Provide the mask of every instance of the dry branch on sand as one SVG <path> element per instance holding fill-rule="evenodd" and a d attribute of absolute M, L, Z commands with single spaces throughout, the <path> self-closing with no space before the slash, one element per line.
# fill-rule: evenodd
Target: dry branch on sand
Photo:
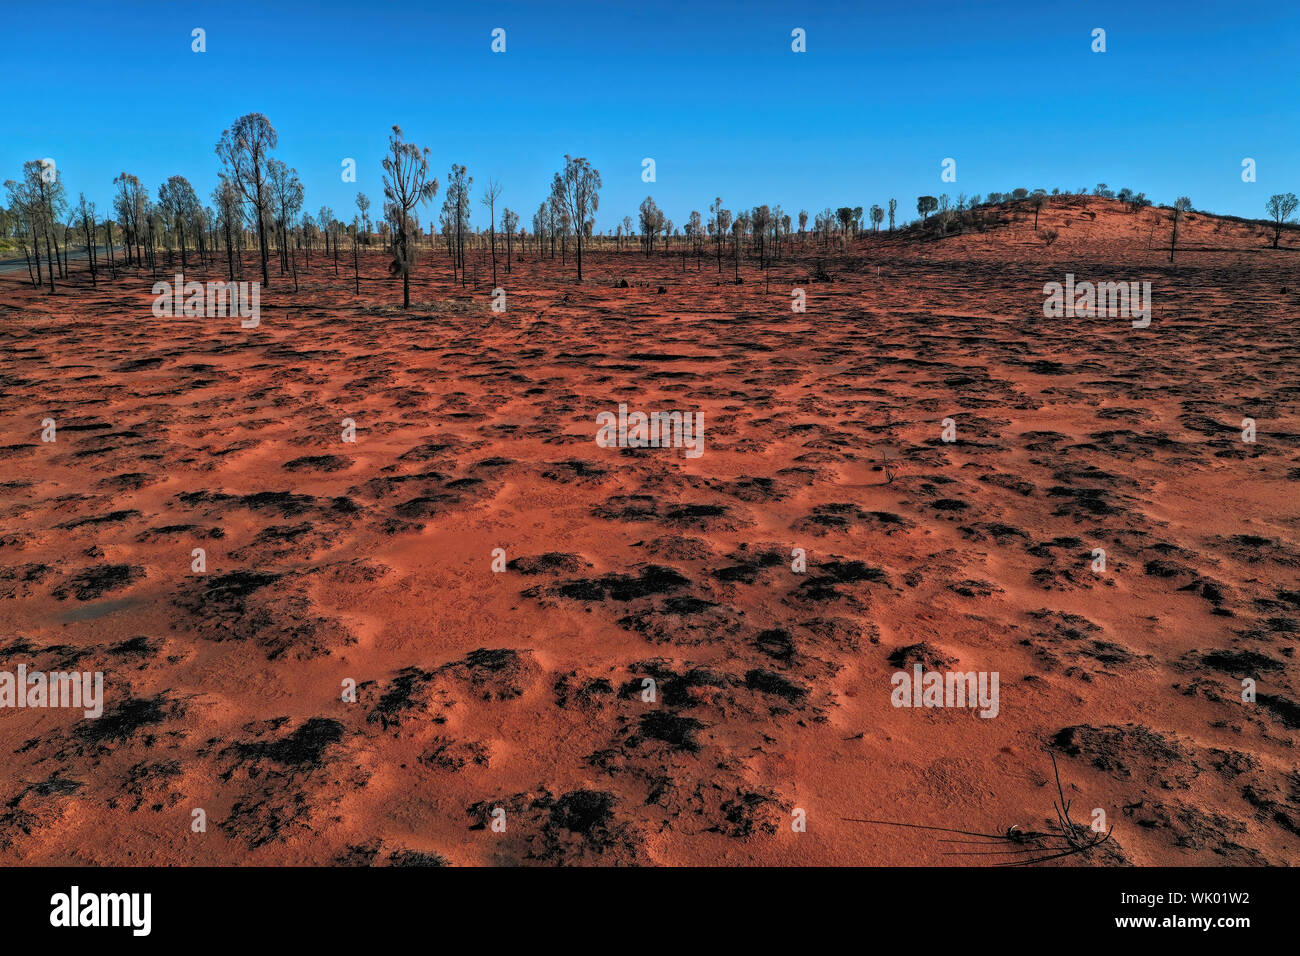
<path fill-rule="evenodd" d="M 1057 820 L 1054 829 L 1045 831 L 1026 830 L 1015 824 L 999 834 L 882 820 L 843 818 L 847 821 L 911 828 L 954 834 L 975 839 L 944 839 L 939 842 L 972 845 L 981 849 L 948 851 L 947 855 L 968 856 L 1018 856 L 1022 858 L 994 864 L 1000 866 L 1027 866 L 1077 855 L 1089 856 L 1093 850 L 1111 840 L 1113 825 L 1103 834 L 1084 824 L 1074 822 L 1070 817 L 1071 802 L 1065 799 L 1054 754 L 1049 751 L 1059 797 L 1053 804 Z"/>

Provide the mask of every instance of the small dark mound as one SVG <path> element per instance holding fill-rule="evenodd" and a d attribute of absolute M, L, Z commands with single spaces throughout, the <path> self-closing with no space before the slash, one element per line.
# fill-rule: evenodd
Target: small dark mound
<path fill-rule="evenodd" d="M 642 716 L 639 728 L 641 733 L 646 737 L 666 743 L 679 750 L 695 753 L 699 751 L 700 747 L 695 735 L 705 725 L 693 718 L 680 716 L 667 711 L 655 710 Z"/>
<path fill-rule="evenodd" d="M 519 666 L 520 656 L 516 651 L 509 649 L 492 649 L 480 648 L 468 653 L 464 659 L 464 663 L 472 669 L 482 669 L 492 672 L 500 671 L 513 666 Z"/>
<path fill-rule="evenodd" d="M 519 557 L 509 561 L 506 566 L 510 570 L 526 575 L 534 575 L 555 572 L 573 573 L 582 569 L 584 563 L 578 554 L 557 552 L 548 552 L 540 555 Z"/>
<path fill-rule="evenodd" d="M 152 698 L 128 698 L 108 709 L 98 718 L 79 725 L 75 732 L 82 739 L 92 743 L 101 743 L 109 741 L 123 741 L 131 738 L 141 729 L 159 724 L 168 716 L 168 702 L 163 694 Z"/>
<path fill-rule="evenodd" d="M 638 571 L 638 575 L 611 574 L 595 579 L 567 582 L 556 589 L 559 595 L 577 600 L 592 601 L 603 600 L 606 596 L 619 601 L 627 601 L 656 594 L 660 594 L 689 585 L 690 581 L 674 569 L 656 565 L 648 565 Z"/>
<path fill-rule="evenodd" d="M 778 674 L 761 669 L 750 669 L 745 676 L 746 688 L 782 697 L 792 704 L 800 704 L 808 695 L 808 689 Z"/>
<path fill-rule="evenodd" d="M 550 822 L 555 826 L 585 835 L 590 835 L 599 828 L 606 826 L 612 819 L 612 812 L 615 800 L 612 794 L 604 791 L 574 790 L 563 795 L 550 807 Z"/>
<path fill-rule="evenodd" d="M 727 506 L 708 504 L 690 504 L 674 507 L 664 513 L 663 520 L 666 524 L 683 526 L 699 524 L 710 519 L 724 517 L 728 512 Z"/>
<path fill-rule="evenodd" d="M 886 658 L 893 667 L 909 669 L 919 662 L 924 670 L 935 671 L 949 669 L 957 663 L 958 659 L 945 656 L 940 650 L 925 641 L 897 648 Z"/>
<path fill-rule="evenodd" d="M 344 728 L 340 722 L 331 718 L 312 717 L 288 736 L 277 741 L 237 745 L 240 756 L 250 760 L 266 759 L 285 766 L 319 766 L 328 747 L 341 742 Z"/>
<path fill-rule="evenodd" d="M 323 455 L 321 456 L 305 456 L 284 463 L 283 468 L 290 471 L 314 471 L 335 472 L 349 468 L 355 462 L 351 457 L 332 455 Z"/>
<path fill-rule="evenodd" d="M 795 652 L 795 644 L 792 636 L 788 630 L 778 628 L 761 631 L 755 638 L 755 645 L 766 654 L 784 662 L 788 662 L 793 659 Z"/>
<path fill-rule="evenodd" d="M 1216 650 L 1205 654 L 1201 658 L 1203 663 L 1217 670 L 1233 674 L 1256 674 L 1262 671 L 1273 671 L 1282 669 L 1284 665 L 1281 661 L 1257 652 L 1245 650 Z"/>
<path fill-rule="evenodd" d="M 388 864 L 393 867 L 445 867 L 449 865 L 448 861 L 439 854 L 405 849 L 394 851 L 388 858 Z"/>
<path fill-rule="evenodd" d="M 229 605 L 241 604 L 249 595 L 262 588 L 273 584 L 282 577 L 278 573 L 240 570 L 209 578 L 205 582 L 204 601 L 212 601 Z"/>
<path fill-rule="evenodd" d="M 102 564 L 85 568 L 73 575 L 52 593 L 57 599 L 64 600 L 70 591 L 77 600 L 84 601 L 94 600 L 107 592 L 126 587 L 135 581 L 145 577 L 144 567 L 124 564 Z"/>

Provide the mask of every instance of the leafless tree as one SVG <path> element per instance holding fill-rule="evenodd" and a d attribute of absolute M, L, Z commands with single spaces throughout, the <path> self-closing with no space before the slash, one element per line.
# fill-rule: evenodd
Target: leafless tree
<path fill-rule="evenodd" d="M 1049 196 L 1044 192 L 1040 190 L 1034 193 L 1030 196 L 1029 203 L 1034 212 L 1034 224 L 1033 228 L 1036 233 L 1038 229 L 1039 212 L 1049 204 Z"/>
<path fill-rule="evenodd" d="M 715 240 L 718 273 L 721 274 L 721 267 L 722 245 L 725 240 L 731 225 L 731 211 L 723 208 L 721 197 L 716 197 L 710 208 L 711 217 L 710 224 Z M 806 213 L 800 217 L 806 221 Z"/>
<path fill-rule="evenodd" d="M 368 213 L 371 203 L 370 199 L 362 193 L 358 191 L 355 201 L 360 217 L 360 226 L 368 246 L 370 239 L 370 221 L 368 217 Z"/>
<path fill-rule="evenodd" d="M 290 271 L 289 254 L 289 231 L 296 220 L 304 202 L 304 189 L 298 178 L 296 170 L 276 159 L 269 159 L 266 166 L 266 190 L 268 201 L 268 212 L 273 215 L 274 224 L 278 234 L 276 239 L 279 249 L 282 275 Z"/>
<path fill-rule="evenodd" d="M 493 287 L 497 287 L 497 264 L 495 246 L 495 203 L 499 199 L 502 189 L 500 184 L 489 178 L 481 204 L 489 208 L 490 220 L 489 227 L 492 265 L 493 269 Z"/>
<path fill-rule="evenodd" d="M 1193 208 L 1190 198 L 1184 196 L 1177 199 L 1174 204 L 1172 218 L 1173 222 L 1169 260 L 1172 264 L 1174 257 L 1179 225 L 1187 212 Z"/>
<path fill-rule="evenodd" d="M 59 172 L 55 166 L 43 160 L 31 160 L 24 163 L 22 184 L 17 191 L 22 197 L 21 204 L 27 216 L 33 235 L 33 242 L 39 274 L 39 236 L 43 234 L 46 246 L 46 278 L 51 293 L 55 292 L 54 271 L 58 267 L 60 276 L 64 276 L 64 266 L 59 254 L 56 224 L 66 205 L 66 193 Z"/>
<path fill-rule="evenodd" d="M 506 273 L 509 274 L 511 270 L 512 237 L 519 227 L 519 215 L 508 208 L 503 209 L 502 223 L 506 238 L 507 252 Z"/>
<path fill-rule="evenodd" d="M 234 247 L 235 236 L 242 230 L 242 206 L 241 195 L 237 187 L 223 172 L 219 177 L 218 186 L 213 190 L 212 197 L 216 210 L 217 218 L 224 235 L 226 245 L 230 280 L 235 282 Z"/>
<path fill-rule="evenodd" d="M 159 207 L 171 220 L 178 233 L 183 272 L 187 267 L 186 236 L 186 223 L 192 224 L 200 208 L 197 196 L 192 186 L 185 177 L 177 175 L 171 177 L 159 189 Z"/>
<path fill-rule="evenodd" d="M 583 238 L 589 218 L 598 210 L 600 189 L 602 185 L 600 174 L 585 157 L 574 158 L 566 154 L 563 175 L 556 174 L 560 187 L 560 195 L 576 230 L 577 240 L 577 282 L 582 282 L 582 258 Z"/>
<path fill-rule="evenodd" d="M 836 218 L 840 224 L 842 236 L 847 237 L 849 234 L 851 225 L 853 221 L 853 209 L 850 207 L 839 207 L 836 211 Z"/>
<path fill-rule="evenodd" d="M 42 213 L 38 196 L 34 187 L 25 174 L 21 181 L 7 180 L 5 186 L 8 192 L 11 210 L 20 222 L 26 222 L 31 241 L 31 254 L 28 249 L 27 236 L 22 237 L 22 245 L 33 288 L 39 288 L 43 281 L 43 273 L 41 269 L 38 236 L 41 231 Z"/>
<path fill-rule="evenodd" d="M 644 254 L 648 257 L 653 250 L 663 216 L 657 205 L 652 197 L 648 196 L 639 205 L 639 220 Z"/>
<path fill-rule="evenodd" d="M 687 234 L 692 243 L 698 260 L 700 253 L 703 234 L 703 222 L 701 214 L 698 210 L 692 210 L 689 215 L 687 226 Z"/>
<path fill-rule="evenodd" d="M 278 144 L 278 135 L 265 115 L 251 112 L 237 119 L 233 126 L 224 131 L 216 147 L 216 153 L 223 163 L 230 179 L 237 187 L 246 201 L 253 205 L 257 228 L 264 285 L 269 286 L 268 255 L 266 225 L 269 214 L 269 197 L 266 189 L 267 167 L 271 152 Z"/>
<path fill-rule="evenodd" d="M 732 224 L 733 245 L 735 272 L 735 277 L 739 281 L 739 267 L 743 250 L 743 243 L 749 224 L 749 215 L 743 212 L 738 214 Z"/>
<path fill-rule="evenodd" d="M 353 219 L 352 229 L 354 261 L 354 294 L 359 294 L 359 265 L 358 246 L 362 227 L 360 217 L 358 216 Z"/>
<path fill-rule="evenodd" d="M 754 208 L 750 215 L 750 221 L 752 225 L 755 241 L 758 247 L 760 262 L 760 268 L 766 268 L 766 234 L 771 223 L 772 217 L 770 208 L 765 204 Z"/>
<path fill-rule="evenodd" d="M 448 179 L 447 197 L 453 204 L 451 211 L 455 224 L 455 268 L 459 270 L 463 286 L 465 280 L 464 237 L 469 227 L 470 200 L 469 196 L 474 178 L 467 176 L 467 166 L 452 164 Z"/>
<path fill-rule="evenodd" d="M 142 244 L 141 229 L 147 195 L 139 179 L 131 173 L 123 172 L 112 181 L 119 188 L 114 200 L 119 222 L 123 227 L 127 265 L 131 264 L 133 243 L 135 248 L 135 264 L 138 268 L 142 263 Z"/>
<path fill-rule="evenodd" d="M 1282 228 L 1290 219 L 1300 202 L 1294 193 L 1272 195 L 1266 205 L 1267 212 L 1273 221 L 1274 234 L 1272 244 L 1273 249 L 1278 248 Z"/>
<path fill-rule="evenodd" d="M 80 193 L 76 212 L 81 221 L 82 228 L 86 239 L 88 265 L 90 272 L 93 286 L 97 286 L 97 260 L 96 235 L 97 227 L 94 203 L 87 203 L 84 193 Z"/>
<path fill-rule="evenodd" d="M 403 308 L 409 308 L 409 280 L 411 268 L 410 250 L 408 245 L 412 211 L 416 206 L 433 198 L 438 188 L 437 178 L 428 178 L 428 162 L 429 150 L 404 141 L 400 127 L 394 124 L 389 141 L 390 152 L 383 160 L 385 197 L 393 215 L 388 218 L 396 220 L 399 263 L 403 279 Z"/>

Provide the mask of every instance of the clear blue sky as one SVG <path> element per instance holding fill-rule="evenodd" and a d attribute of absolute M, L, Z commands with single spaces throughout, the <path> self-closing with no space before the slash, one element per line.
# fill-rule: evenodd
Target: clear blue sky
<path fill-rule="evenodd" d="M 1300 2 L 1098 2 L 927 0 L 786 3 L 643 0 L 571 0 L 445 4 L 407 0 L 211 2 L 189 0 L 11 3 L 3 14 L 5 95 L 0 100 L 0 179 L 17 177 L 24 159 L 53 157 L 73 202 L 82 190 L 104 210 L 117 172 L 135 172 L 152 192 L 170 174 L 186 175 L 207 205 L 219 163 L 212 149 L 224 129 L 243 112 L 265 112 L 279 132 L 278 156 L 299 171 L 312 213 L 325 203 L 350 220 L 358 188 L 381 207 L 380 160 L 393 122 L 430 152 L 441 183 L 451 162 L 466 163 L 478 189 L 491 176 L 504 183 L 503 200 L 528 224 L 565 152 L 590 157 L 605 179 L 596 226 L 608 230 L 650 193 L 678 227 L 719 194 L 730 209 L 780 203 L 788 213 L 899 200 L 900 216 L 915 216 L 915 196 L 1109 184 L 1144 191 L 1159 204 L 1186 193 L 1198 209 L 1262 218 L 1268 194 L 1300 189 Z M 339 178 L 344 156 L 359 163 L 356 185 Z M 957 159 L 957 183 L 940 182 L 941 160 Z M 807 53 L 791 52 L 791 29 L 807 31 Z M 194 27 L 206 29 L 207 53 L 190 52 Z M 657 183 L 642 183 L 642 158 L 656 159 Z M 494 27 L 506 29 L 506 53 L 489 51 Z M 1244 157 L 1256 159 L 1258 182 L 1241 182 Z M 1095 27 L 1106 29 L 1106 53 L 1090 51 Z M 442 193 L 420 218 L 435 220 Z M 475 201 L 474 222 L 485 224 L 486 213 Z"/>

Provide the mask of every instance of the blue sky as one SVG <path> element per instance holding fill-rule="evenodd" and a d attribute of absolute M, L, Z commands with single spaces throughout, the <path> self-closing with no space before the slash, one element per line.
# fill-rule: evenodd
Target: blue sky
<path fill-rule="evenodd" d="M 392 0 L 289 2 L 70 0 L 56 5 L 7 3 L 2 51 L 7 93 L 0 101 L 0 179 L 17 177 L 24 159 L 53 157 L 74 202 L 80 190 L 105 209 L 116 173 L 131 170 L 154 192 L 167 175 L 185 174 L 207 204 L 219 165 L 213 149 L 223 129 L 244 112 L 265 112 L 280 133 L 277 156 L 299 171 L 312 214 L 323 204 L 350 220 L 358 188 L 381 206 L 380 160 L 393 122 L 430 153 L 440 183 L 452 162 L 467 164 L 477 192 L 490 176 L 503 183 L 502 200 L 529 222 L 565 152 L 589 157 L 604 177 L 597 228 L 611 229 L 649 193 L 679 226 L 719 194 L 730 209 L 780 203 L 788 213 L 899 201 L 900 215 L 915 216 L 915 196 L 1110 184 L 1144 191 L 1159 204 L 1187 194 L 1198 209 L 1262 218 L 1268 194 L 1300 190 L 1300 7 L 1291 2 L 988 2 L 909 0 L 903 3 L 627 2 L 620 0 L 446 4 Z M 941 161 L 957 159 L 957 182 L 940 182 Z M 357 183 L 340 180 L 344 157 L 357 159 Z M 207 53 L 190 51 L 194 27 L 206 29 Z M 1240 180 L 1244 157 L 1257 160 L 1257 183 Z M 791 52 L 791 30 L 806 30 L 807 53 Z M 506 53 L 489 50 L 494 27 L 506 29 Z M 1092 53 L 1092 30 L 1106 29 L 1106 53 Z M 641 181 L 644 157 L 656 159 L 656 183 Z M 474 222 L 486 223 L 486 212 L 475 202 Z M 435 219 L 440 197 L 420 218 Z"/>

